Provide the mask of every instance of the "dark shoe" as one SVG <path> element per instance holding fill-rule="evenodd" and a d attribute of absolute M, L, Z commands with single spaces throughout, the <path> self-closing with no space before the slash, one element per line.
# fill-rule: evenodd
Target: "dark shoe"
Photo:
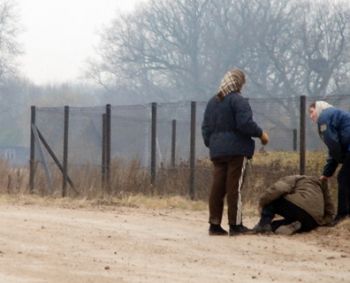
<path fill-rule="evenodd" d="M 270 223 L 265 224 L 261 224 L 259 223 L 257 224 L 253 227 L 252 232 L 257 234 L 262 233 L 271 233 L 272 231 L 272 227 Z"/>
<path fill-rule="evenodd" d="M 228 232 L 221 227 L 221 225 L 210 224 L 209 231 L 209 235 L 212 236 L 223 236 L 228 235 Z"/>
<path fill-rule="evenodd" d="M 332 221 L 330 226 L 335 226 L 341 222 L 346 219 L 347 215 L 336 215 L 336 216 L 333 221 Z"/>
<path fill-rule="evenodd" d="M 287 225 L 282 225 L 276 229 L 275 233 L 281 235 L 291 235 L 300 230 L 301 226 L 302 226 L 300 222 L 298 220 Z"/>
<path fill-rule="evenodd" d="M 242 224 L 238 225 L 230 225 L 229 234 L 230 236 L 234 236 L 240 234 L 244 234 L 250 232 L 251 230 L 246 227 Z"/>

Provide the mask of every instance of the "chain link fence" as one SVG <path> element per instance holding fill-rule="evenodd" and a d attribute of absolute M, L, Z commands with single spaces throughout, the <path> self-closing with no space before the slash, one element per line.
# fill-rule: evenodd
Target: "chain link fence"
<path fill-rule="evenodd" d="M 63 195 L 67 183 L 78 193 L 86 193 L 93 194 L 97 191 L 116 194 L 125 193 L 129 190 L 140 192 L 186 194 L 191 193 L 191 186 L 196 188 L 194 194 L 198 197 L 206 197 L 211 181 L 211 167 L 208 161 L 208 149 L 204 146 L 201 135 L 201 125 L 207 101 L 190 102 L 184 102 L 121 106 L 94 107 L 38 108 L 32 107 L 31 184 L 31 189 L 38 188 L 51 192 L 60 192 L 63 185 Z M 257 140 L 255 149 L 262 154 L 272 152 L 291 152 L 299 150 L 300 114 L 300 96 L 289 98 L 251 98 L 250 102 L 253 112 L 253 116 L 258 125 L 270 134 L 270 143 L 263 148 Z M 316 126 L 311 123 L 310 119 L 306 118 L 306 151 L 326 151 L 318 136 Z M 321 98 L 337 107 L 350 111 L 350 95 Z M 299 168 L 295 166 L 282 174 L 297 173 Z M 319 98 L 312 97 L 305 100 L 307 105 Z M 267 170 L 260 168 L 261 174 L 269 174 Z M 63 141 L 66 132 L 67 140 Z"/>

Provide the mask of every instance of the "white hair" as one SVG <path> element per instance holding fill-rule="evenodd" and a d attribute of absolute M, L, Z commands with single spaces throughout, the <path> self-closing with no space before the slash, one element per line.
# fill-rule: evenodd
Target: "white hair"
<path fill-rule="evenodd" d="M 324 101 L 316 101 L 315 106 L 317 117 L 318 119 L 320 115 L 325 109 L 329 108 L 334 107 L 334 106 Z"/>

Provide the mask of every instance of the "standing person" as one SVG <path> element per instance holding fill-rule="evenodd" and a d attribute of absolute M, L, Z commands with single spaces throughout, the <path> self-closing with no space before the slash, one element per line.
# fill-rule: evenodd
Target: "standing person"
<path fill-rule="evenodd" d="M 234 69 L 227 72 L 221 82 L 218 93 L 208 101 L 204 115 L 204 119 L 202 125 L 202 133 L 205 145 L 209 147 L 210 157 L 214 166 L 214 171 L 213 182 L 209 198 L 209 235 L 228 235 L 227 231 L 222 228 L 221 224 L 224 205 L 224 198 L 227 197 L 228 212 L 229 234 L 234 235 L 247 232 L 248 230 L 242 223 L 242 217 L 241 190 L 245 168 L 246 158 L 250 158 L 253 156 L 255 144 L 252 137 L 260 138 L 263 145 L 267 144 L 269 139 L 267 134 L 253 121 L 252 115 L 252 111 L 247 99 L 241 96 L 241 90 L 246 81 L 244 73 L 238 69 Z"/>
<path fill-rule="evenodd" d="M 309 105 L 309 112 L 311 120 L 318 124 L 318 131 L 321 138 L 328 148 L 329 156 L 325 165 L 321 179 L 322 180 L 326 180 L 333 175 L 339 164 L 342 164 L 337 177 L 338 185 L 338 204 L 337 213 L 335 219 L 335 223 L 350 215 L 350 113 L 336 108 L 324 101 L 317 101 Z"/>
<path fill-rule="evenodd" d="M 274 232 L 278 234 L 283 234 L 290 235 L 296 232 L 306 232 L 322 225 L 327 225 L 332 222 L 334 214 L 334 208 L 326 182 L 321 181 L 318 177 L 301 175 L 292 175 L 280 179 L 262 193 L 259 202 L 259 206 L 261 213 L 261 217 L 258 223 L 252 230 L 257 233 Z M 280 220 L 274 220 L 276 213 L 284 218 Z"/>

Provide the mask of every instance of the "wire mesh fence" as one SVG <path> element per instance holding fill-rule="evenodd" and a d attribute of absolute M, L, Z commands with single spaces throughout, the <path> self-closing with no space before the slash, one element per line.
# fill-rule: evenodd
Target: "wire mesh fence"
<path fill-rule="evenodd" d="M 118 194 L 130 191 L 137 192 L 188 194 L 195 175 L 196 197 L 205 197 L 209 189 L 211 178 L 211 166 L 208 160 L 208 149 L 204 146 L 201 135 L 201 125 L 207 101 L 195 102 L 195 113 L 193 108 L 194 102 L 184 101 L 183 102 L 121 106 L 109 106 L 110 114 L 106 116 L 107 107 L 69 107 L 68 140 L 66 146 L 64 142 L 65 108 L 36 108 L 34 124 L 62 167 L 67 167 L 60 169 L 47 148 L 43 144 L 43 140 L 34 139 L 32 160 L 35 164 L 36 180 L 40 174 L 45 179 L 40 190 L 44 190 L 44 184 L 48 179 L 53 191 L 60 191 L 62 172 L 67 174 L 78 192 L 92 194 L 97 191 Z M 293 152 L 299 148 L 297 135 L 300 131 L 300 97 L 289 98 L 250 98 L 254 119 L 258 125 L 270 134 L 270 143 L 263 148 L 257 141 L 256 150 L 262 154 L 276 151 Z M 306 119 L 306 151 L 326 151 L 318 136 L 316 126 Z M 346 110 L 350 110 L 350 95 L 321 98 L 337 107 Z M 255 173 L 267 179 L 271 164 L 264 167 L 255 166 Z M 298 164 L 294 163 L 282 174 L 298 172 Z M 307 105 L 318 98 L 306 98 Z M 152 180 L 152 165 L 156 173 L 156 179 Z M 63 166 L 64 154 L 67 153 L 67 165 Z M 108 182 L 109 190 L 105 188 L 104 180 Z M 309 168 L 310 173 L 316 174 L 316 165 L 313 171 Z M 191 164 L 190 156 L 197 162 Z M 275 162 L 275 171 L 279 165 Z"/>

